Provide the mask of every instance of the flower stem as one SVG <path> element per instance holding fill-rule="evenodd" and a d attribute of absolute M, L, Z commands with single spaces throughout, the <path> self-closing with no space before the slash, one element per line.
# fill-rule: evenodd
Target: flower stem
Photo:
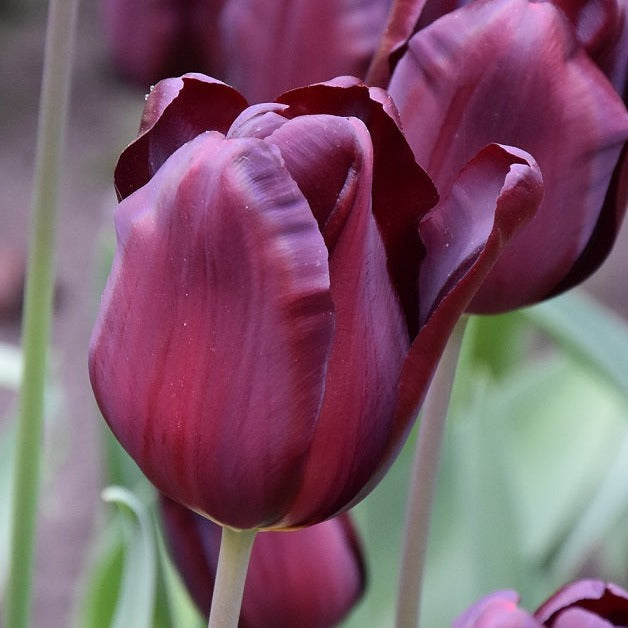
<path fill-rule="evenodd" d="M 257 530 L 236 530 L 223 526 L 216 580 L 209 619 L 208 628 L 237 628 L 250 555 Z"/>
<path fill-rule="evenodd" d="M 49 7 L 37 137 L 35 172 L 32 197 L 32 218 L 23 320 L 23 339 L 24 361 L 16 444 L 16 453 L 13 492 L 10 565 L 5 602 L 5 626 L 13 628 L 26 628 L 29 624 L 32 571 L 37 506 L 39 491 L 47 346 L 49 341 L 54 279 L 53 267 L 59 174 L 71 73 L 71 65 L 78 0 L 51 0 Z"/>
<path fill-rule="evenodd" d="M 396 625 L 397 628 L 415 628 L 418 624 L 423 576 L 433 498 L 443 437 L 454 378 L 466 323 L 465 316 L 457 324 L 440 361 L 426 398 L 423 408 L 411 478 L 406 514 L 405 535 L 401 566 Z"/>
<path fill-rule="evenodd" d="M 394 0 L 393 4 L 389 13 L 387 23 L 382 35 L 379 45 L 371 61 L 365 81 L 368 85 L 386 88 L 390 78 L 389 57 L 391 53 L 411 36 L 425 4 L 425 0 Z"/>

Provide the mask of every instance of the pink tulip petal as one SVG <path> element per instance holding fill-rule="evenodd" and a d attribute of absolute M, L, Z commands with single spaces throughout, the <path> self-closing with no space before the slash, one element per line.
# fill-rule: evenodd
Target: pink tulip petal
<path fill-rule="evenodd" d="M 166 79 L 158 83 L 148 95 L 138 136 L 121 154 L 116 167 L 114 179 L 119 200 L 125 198 L 148 182 L 169 156 L 182 145 L 204 131 L 211 130 L 226 134 L 231 124 L 248 104 L 236 90 L 212 78 L 199 74 L 188 74 L 178 78 Z"/>
<path fill-rule="evenodd" d="M 566 585 L 546 601 L 535 613 L 535 617 L 549 628 L 560 625 L 556 621 L 567 608 L 578 608 L 586 610 L 610 622 L 610 625 L 619 626 L 628 625 L 628 593 L 616 585 L 598 580 L 585 579 Z M 597 628 L 598 624 L 591 625 Z"/>
<path fill-rule="evenodd" d="M 546 195 L 539 212 L 500 259 L 487 281 L 510 282 L 511 294 L 501 293 L 501 301 L 491 300 L 489 288 L 474 303 L 474 311 L 494 311 L 513 308 L 545 297 L 565 276 L 588 244 L 596 226 L 615 165 L 628 134 L 628 115 L 620 99 L 577 42 L 562 13 L 551 4 L 519 0 L 480 0 L 441 18 L 411 38 L 409 48 L 393 74 L 389 90 L 399 108 L 408 140 L 419 162 L 429 172 L 441 193 L 449 189 L 464 163 L 484 145 L 494 142 L 517 146 L 533 155 L 542 170 Z M 521 264 L 522 255 L 534 264 Z"/>
<path fill-rule="evenodd" d="M 578 608 L 570 608 L 561 613 L 551 625 L 551 628 L 613 628 L 617 625 L 611 623 L 588 611 Z"/>
<path fill-rule="evenodd" d="M 343 74 L 363 76 L 384 27 L 389 0 L 275 0 L 231 0 L 225 8 L 221 23 L 226 55 L 228 59 L 226 81 L 238 88 L 252 103 L 272 100 L 286 90 Z"/>
<path fill-rule="evenodd" d="M 542 628 L 541 624 L 536 621 L 531 615 L 518 607 L 519 597 L 515 591 L 506 590 L 493 593 L 483 598 L 471 606 L 453 622 L 452 628 Z"/>
<path fill-rule="evenodd" d="M 259 527 L 273 522 L 297 490 L 324 391 L 327 360 L 334 327 L 334 307 L 330 301 L 327 250 L 306 201 L 282 165 L 277 149 L 258 139 L 225 139 L 218 133 L 204 133 L 178 150 L 143 188 L 118 206 L 116 218 L 119 246 L 90 349 L 90 373 L 97 400 L 114 433 L 158 489 L 189 506 L 235 528 Z"/>

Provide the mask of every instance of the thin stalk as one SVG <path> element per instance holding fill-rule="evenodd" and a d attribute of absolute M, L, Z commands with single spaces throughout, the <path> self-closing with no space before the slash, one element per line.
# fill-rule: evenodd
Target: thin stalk
<path fill-rule="evenodd" d="M 40 476 L 46 361 L 50 332 L 54 276 L 53 271 L 59 176 L 70 82 L 72 57 L 78 0 L 51 0 L 49 7 L 37 137 L 35 170 L 32 198 L 32 222 L 30 236 L 28 269 L 26 282 L 23 321 L 23 339 L 24 361 L 16 443 L 16 453 L 13 492 L 10 565 L 5 602 L 5 626 L 13 628 L 26 628 L 29 624 L 32 570 Z"/>
<path fill-rule="evenodd" d="M 407 505 L 404 544 L 401 565 L 396 624 L 396 628 L 414 628 L 418 625 L 423 577 L 433 499 L 443 437 L 451 394 L 467 317 L 462 317 L 449 340 L 439 364 L 427 395 L 423 408 L 411 478 Z"/>
<path fill-rule="evenodd" d="M 227 527 L 223 527 L 216 579 L 209 620 L 208 628 L 237 628 L 238 624 L 244 588 L 250 555 L 257 530 L 235 530 Z"/>

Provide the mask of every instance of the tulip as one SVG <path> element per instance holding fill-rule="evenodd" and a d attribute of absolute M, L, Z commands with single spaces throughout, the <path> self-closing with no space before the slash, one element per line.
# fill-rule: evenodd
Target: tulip
<path fill-rule="evenodd" d="M 497 627 L 520 628 L 605 628 L 628 625 L 628 593 L 615 584 L 589 579 L 579 581 L 566 585 L 540 606 L 534 614 L 530 614 L 518 607 L 519 596 L 513 591 L 502 591 L 490 594 L 472 606 L 453 622 L 453 628 L 490 628 Z"/>
<path fill-rule="evenodd" d="M 485 0 L 471 3 L 434 20 L 416 33 L 410 40 L 390 79 L 389 91 L 398 106 L 406 136 L 420 165 L 428 171 L 441 195 L 447 191 L 465 163 L 486 144 L 496 142 L 517 146 L 535 157 L 543 176 L 545 195 L 540 209 L 509 245 L 471 304 L 470 312 L 500 312 L 548 298 L 582 281 L 598 267 L 610 250 L 626 210 L 628 170 L 625 145 L 628 134 L 628 114 L 622 100 L 579 42 L 575 29 L 560 9 L 548 2 L 529 2 L 525 0 Z M 628 50 L 618 42 L 614 58 L 620 66 Z M 595 48 L 602 63 L 601 51 L 592 30 L 588 49 Z M 582 10 L 581 41 L 585 40 L 587 10 Z M 591 11 L 596 15 L 604 13 L 597 5 Z M 611 1 L 598 4 L 609 7 Z"/>
<path fill-rule="evenodd" d="M 361 597 L 365 584 L 365 568 L 358 538 L 349 515 L 344 514 L 323 523 L 291 532 L 268 532 L 257 535 L 252 552 L 244 592 L 239 628 L 293 627 L 318 628 L 335 625 L 342 620 Z M 162 498 L 160 503 L 166 541 L 174 561 L 193 600 L 201 612 L 208 616 L 210 610 L 221 536 L 221 527 L 166 498 Z"/>
<path fill-rule="evenodd" d="M 199 74 L 161 82 L 149 95 L 138 138 L 123 152 L 116 170 L 116 187 L 122 201 L 116 210 L 117 250 L 90 345 L 90 378 L 100 409 L 117 438 L 160 492 L 210 519 L 240 530 L 300 527 L 325 520 L 355 505 L 379 481 L 405 440 L 452 328 L 509 239 L 535 211 L 542 195 L 541 177 L 533 158 L 515 148 L 490 145 L 466 166 L 449 195 L 437 202 L 430 180 L 417 165 L 396 121 L 394 106 L 386 93 L 347 78 L 288 92 L 275 102 L 249 106 L 234 89 Z"/>
<path fill-rule="evenodd" d="M 340 74 L 364 75 L 385 23 L 390 0 L 272 0 L 133 0 L 104 0 L 102 13 L 105 33 L 114 62 L 124 75 L 146 86 L 168 76 L 191 71 L 203 71 L 220 77 L 237 88 L 253 102 L 268 100 L 291 88 L 328 79 Z"/>

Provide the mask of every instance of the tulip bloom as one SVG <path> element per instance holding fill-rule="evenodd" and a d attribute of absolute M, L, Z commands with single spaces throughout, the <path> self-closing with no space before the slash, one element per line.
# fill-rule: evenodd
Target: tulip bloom
<path fill-rule="evenodd" d="M 553 3 L 522 0 L 480 0 L 438 17 L 445 5 L 434 0 L 430 5 L 435 14 L 424 18 L 429 23 L 411 38 L 392 75 L 388 89 L 399 109 L 404 129 L 419 164 L 430 174 L 439 193 L 446 193 L 463 165 L 488 142 L 500 142 L 520 147 L 535 157 L 543 175 L 545 194 L 540 210 L 509 246 L 474 299 L 470 311 L 493 312 L 511 309 L 552 296 L 582 281 L 598 267 L 611 248 L 626 209 L 628 169 L 625 146 L 628 135 L 628 114 L 622 100 L 600 68 L 606 58 L 610 77 L 617 72 L 609 66 L 625 68 L 626 42 L 621 44 L 623 21 L 611 29 L 612 16 L 606 15 L 617 3 L 610 0 L 578 13 L 573 5 L 574 16 L 582 16 L 578 32 Z M 615 42 L 611 57 L 604 57 L 587 15 L 605 16 L 600 32 Z M 587 51 L 596 52 L 599 68 Z"/>
<path fill-rule="evenodd" d="M 565 586 L 543 603 L 534 614 L 530 614 L 518 607 L 519 596 L 513 591 L 503 591 L 490 594 L 472 606 L 453 622 L 453 628 L 491 628 L 501 626 L 512 628 L 602 628 L 620 627 L 628 625 L 628 593 L 616 585 L 596 580 L 581 580 Z"/>
<path fill-rule="evenodd" d="M 534 213 L 542 196 L 542 181 L 533 158 L 514 148 L 490 145 L 465 167 L 450 194 L 438 203 L 429 179 L 417 165 L 396 121 L 394 107 L 386 93 L 347 78 L 288 92 L 275 101 L 250 107 L 234 89 L 199 74 L 161 82 L 150 94 L 138 138 L 122 154 L 116 170 L 116 186 L 122 202 L 116 210 L 117 250 L 90 345 L 90 377 L 98 404 L 115 435 L 152 482 L 166 495 L 215 521 L 234 528 L 288 528 L 318 523 L 352 506 L 374 486 L 391 463 L 407 435 L 451 329 L 514 232 Z"/>
<path fill-rule="evenodd" d="M 349 515 L 344 514 L 323 523 L 291 532 L 269 532 L 258 534 L 253 547 L 245 586 L 239 628 L 264 628 L 271 626 L 278 628 L 322 628 L 339 623 L 356 603 L 363 593 L 366 577 L 360 544 Z M 174 561 L 192 598 L 202 613 L 209 616 L 221 538 L 221 527 L 166 498 L 162 498 L 160 503 L 166 541 Z"/>
<path fill-rule="evenodd" d="M 253 102 L 271 99 L 290 88 L 329 79 L 339 74 L 364 75 L 385 23 L 390 0 L 272 0 L 133 0 L 103 0 L 103 19 L 104 29 L 115 64 L 124 75 L 146 86 L 166 77 L 192 71 L 202 71 L 218 76 L 237 88 Z"/>

